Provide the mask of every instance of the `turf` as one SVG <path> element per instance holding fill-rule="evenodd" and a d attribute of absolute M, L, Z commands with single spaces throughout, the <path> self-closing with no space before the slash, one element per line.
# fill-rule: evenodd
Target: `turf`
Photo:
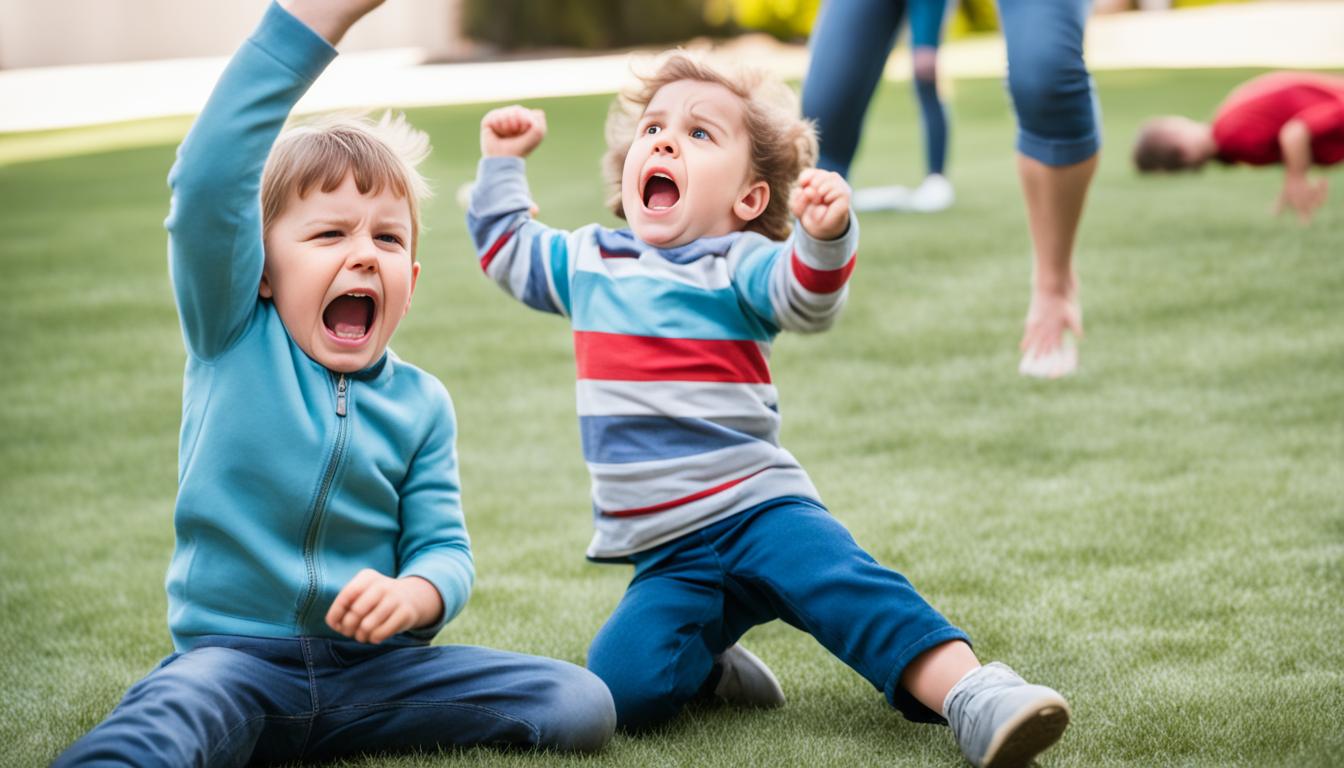
<path fill-rule="evenodd" d="M 1308 229 L 1268 214 L 1280 180 L 1275 170 L 1215 169 L 1183 178 L 1138 178 L 1127 168 L 1127 146 L 1140 119 L 1154 113 L 1206 114 L 1247 71 L 1101 73 L 1107 144 L 1077 249 L 1088 331 L 1079 376 L 1050 384 L 1017 377 L 1015 348 L 1025 307 L 1030 253 L 1011 156 L 1012 119 L 998 81 L 956 82 L 951 166 L 960 199 L 953 211 L 933 216 L 866 216 L 852 297 L 841 323 L 825 336 L 781 338 L 772 359 L 786 414 L 783 440 L 808 468 L 832 510 L 879 559 L 906 573 L 930 600 L 976 639 L 978 651 L 1062 690 L 1074 704 L 1075 724 L 1044 765 L 1336 765 L 1344 763 L 1344 192 L 1340 188 Z M 108 713 L 125 689 L 169 651 L 162 578 L 171 551 L 182 348 L 167 283 L 163 229 L 174 123 L 154 122 L 137 142 L 135 126 L 72 134 L 0 139 L 0 244 L 5 286 L 0 425 L 0 743 L 5 765 L 43 765 Z M 474 174 L 480 106 L 412 111 L 438 147 L 426 170 L 441 192 L 427 209 L 419 291 L 394 347 L 447 382 L 459 411 L 465 496 L 480 576 L 470 607 L 439 636 L 439 642 L 483 644 L 582 662 L 587 643 L 621 595 L 629 569 L 584 562 L 590 511 L 574 421 L 572 345 L 563 323 L 515 305 L 479 275 L 452 192 Z M 866 683 L 802 634 L 778 623 L 753 629 L 745 641 L 777 671 L 791 703 L 777 712 L 694 709 L 654 736 L 619 738 L 590 760 L 484 750 L 348 760 L 348 765 L 958 765 L 958 755 L 945 729 L 903 722 Z M 546 101 L 551 135 L 529 164 L 533 188 L 546 222 L 570 228 L 603 217 L 597 161 L 606 98 Z M 917 181 L 921 154 L 914 102 L 906 84 L 886 84 L 874 104 L 855 182 Z M 43 158 L 21 161 L 20 140 Z"/>

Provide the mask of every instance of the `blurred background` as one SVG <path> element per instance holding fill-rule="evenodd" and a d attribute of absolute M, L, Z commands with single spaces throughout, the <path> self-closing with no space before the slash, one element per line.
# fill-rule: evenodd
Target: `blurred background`
<path fill-rule="evenodd" d="M 679 42 L 699 36 L 730 36 L 746 31 L 763 31 L 785 41 L 806 39 L 821 0 L 670 0 L 658 3 L 638 3 L 627 0 L 398 0 L 387 4 L 353 30 L 342 47 L 347 50 L 417 47 L 436 59 L 497 54 L 502 52 L 555 47 L 601 49 Z M 0 69 L 55 66 L 226 55 L 253 26 L 268 0 L 0 0 Z M 950 38 L 996 30 L 997 22 L 993 0 L 951 0 L 957 7 L 948 29 Z M 1098 0 L 1097 13 L 1207 5 L 1218 0 Z"/>
<path fill-rule="evenodd" d="M 615 92 L 628 78 L 631 52 L 652 51 L 675 45 L 704 48 L 773 69 L 782 77 L 801 80 L 807 61 L 806 41 L 821 0 L 666 0 L 655 4 L 622 0 L 394 0 L 383 5 L 353 29 L 341 45 L 343 54 L 298 106 L 299 113 L 333 109 L 432 106 Z M 65 141 L 31 132 L 196 114 L 232 51 L 251 29 L 269 0 L 0 0 L 0 117 L 0 162 Z M 1258 2 L 1217 2 L 1213 0 L 1097 0 L 1087 31 L 1086 56 L 1091 69 L 1247 67 L 1320 69 L 1344 67 L 1344 3 L 1340 0 L 1262 0 Z M 1005 59 L 994 0 L 952 0 L 938 66 L 941 79 L 1002 76 Z M 909 78 L 909 55 L 893 55 L 887 62 L 888 80 Z"/>

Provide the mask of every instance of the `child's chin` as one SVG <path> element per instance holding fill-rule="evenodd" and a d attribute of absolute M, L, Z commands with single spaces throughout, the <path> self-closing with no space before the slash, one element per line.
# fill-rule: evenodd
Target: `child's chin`
<path fill-rule="evenodd" d="M 672 227 L 648 224 L 633 229 L 636 236 L 643 242 L 654 247 L 664 249 L 676 247 L 691 241 L 695 238 L 687 235 L 679 230 L 674 232 Z"/>

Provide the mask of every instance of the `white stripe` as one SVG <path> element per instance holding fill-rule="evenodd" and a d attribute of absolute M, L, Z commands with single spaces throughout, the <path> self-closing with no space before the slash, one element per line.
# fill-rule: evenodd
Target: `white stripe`
<path fill-rule="evenodd" d="M 668 260 L 652 250 L 645 250 L 636 258 L 623 257 L 603 259 L 595 236 L 585 240 L 583 249 L 576 265 L 577 270 L 604 274 L 613 278 L 640 277 L 663 279 L 704 290 L 721 290 L 732 288 L 731 276 L 725 259 L 707 255 L 688 264 L 679 264 Z"/>
<path fill-rule="evenodd" d="M 769 285 L 769 295 L 779 325 L 782 329 L 797 332 L 817 332 L 829 327 L 841 310 L 848 294 L 848 282 L 839 290 L 832 293 L 820 294 L 807 290 L 797 279 L 788 260 L 781 258 L 774 266 Z"/>
<path fill-rule="evenodd" d="M 589 463 L 593 500 L 599 509 L 613 511 L 643 508 L 683 498 L 774 465 L 796 464 L 796 460 L 784 449 L 763 441 L 754 441 L 713 451 L 665 460 L 616 464 Z"/>
<path fill-rule="evenodd" d="M 820 500 L 819 494 L 803 469 L 795 464 L 767 470 L 718 494 L 665 511 L 636 517 L 619 518 L 595 515 L 595 534 L 586 553 L 590 558 L 618 558 L 654 547 L 716 522 L 758 504 L 784 496 L 798 496 Z"/>
<path fill-rule="evenodd" d="M 620 381 L 583 379 L 577 382 L 577 408 L 579 416 L 638 415 L 657 415 L 679 418 L 762 417 L 769 415 L 778 421 L 778 413 L 770 407 L 777 403 L 777 389 L 771 384 L 670 381 Z"/>

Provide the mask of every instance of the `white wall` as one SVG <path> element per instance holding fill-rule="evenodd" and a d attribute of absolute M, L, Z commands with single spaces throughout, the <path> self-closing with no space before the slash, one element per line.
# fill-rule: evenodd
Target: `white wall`
<path fill-rule="evenodd" d="M 231 53 L 257 23 L 270 0 L 0 0 L 0 69 L 226 55 Z M 390 0 L 356 25 L 341 44 L 342 50 L 412 47 L 424 48 L 432 55 L 450 54 L 461 45 L 458 33 L 460 0 Z"/>

